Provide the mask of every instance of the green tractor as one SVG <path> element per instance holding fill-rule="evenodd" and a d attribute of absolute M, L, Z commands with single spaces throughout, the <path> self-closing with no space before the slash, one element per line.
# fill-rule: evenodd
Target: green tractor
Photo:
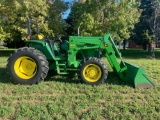
<path fill-rule="evenodd" d="M 63 41 L 60 40 L 60 47 L 58 47 L 56 43 L 52 40 L 45 39 L 39 33 L 38 23 L 28 18 L 27 21 L 28 28 L 28 32 L 26 44 L 26 47 L 20 48 L 15 51 L 8 59 L 7 69 L 11 77 L 16 83 L 23 84 L 33 84 L 38 83 L 45 79 L 47 75 L 49 70 L 56 70 L 58 74 L 67 74 L 67 68 L 77 68 L 78 73 L 78 77 L 85 83 L 91 85 L 98 85 L 104 82 L 107 78 L 108 72 L 107 68 L 105 64 L 101 58 L 103 57 L 107 58 L 108 61 L 115 72 L 119 75 L 120 79 L 127 82 L 132 84 L 136 88 L 146 88 L 155 87 L 155 86 L 148 76 L 146 76 L 144 69 L 130 63 L 126 62 L 122 60 L 121 54 L 116 47 L 109 33 L 101 37 L 94 37 L 74 36 L 70 36 L 68 41 L 65 40 Z M 31 24 L 36 24 L 36 38 L 33 38 L 31 33 Z M 118 62 L 117 57 L 119 57 L 122 61 Z"/>

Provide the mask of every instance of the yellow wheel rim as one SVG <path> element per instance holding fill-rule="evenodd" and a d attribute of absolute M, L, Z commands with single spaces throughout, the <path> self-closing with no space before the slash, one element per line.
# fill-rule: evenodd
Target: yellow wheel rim
<path fill-rule="evenodd" d="M 27 79 L 26 80 L 31 78 L 36 74 L 37 70 L 37 65 L 35 61 L 31 58 L 26 56 L 24 56 L 19 58 L 15 61 L 14 66 L 14 70 L 17 76 L 23 79 Z"/>
<path fill-rule="evenodd" d="M 89 82 L 96 82 L 101 78 L 102 72 L 99 66 L 98 66 L 94 64 L 90 64 L 86 66 L 83 71 L 83 75 L 85 79 Z"/>

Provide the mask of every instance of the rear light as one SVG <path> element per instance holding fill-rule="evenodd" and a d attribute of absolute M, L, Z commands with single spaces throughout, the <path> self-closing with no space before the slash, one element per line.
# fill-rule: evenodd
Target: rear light
<path fill-rule="evenodd" d="M 27 36 L 27 40 L 31 40 L 31 37 L 29 36 Z"/>

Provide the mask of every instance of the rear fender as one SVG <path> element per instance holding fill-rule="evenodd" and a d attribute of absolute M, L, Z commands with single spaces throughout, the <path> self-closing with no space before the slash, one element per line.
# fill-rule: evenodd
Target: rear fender
<path fill-rule="evenodd" d="M 35 40 L 29 40 L 25 42 L 27 43 L 26 44 L 30 47 L 32 47 L 40 51 L 45 55 L 48 60 L 53 60 L 55 58 L 52 52 L 50 47 L 49 46 L 45 41 Z"/>

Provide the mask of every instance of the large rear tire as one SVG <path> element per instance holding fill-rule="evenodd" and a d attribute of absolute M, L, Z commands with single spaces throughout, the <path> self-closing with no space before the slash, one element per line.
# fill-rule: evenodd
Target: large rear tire
<path fill-rule="evenodd" d="M 9 74 L 14 81 L 16 83 L 23 84 L 27 84 L 31 85 L 32 84 L 41 82 L 47 75 L 48 73 L 49 68 L 48 66 L 48 62 L 46 58 L 40 51 L 33 48 L 27 47 L 22 47 L 24 48 L 20 48 L 17 50 L 12 54 L 10 56 L 8 59 L 7 70 Z"/>
<path fill-rule="evenodd" d="M 82 61 L 79 66 L 78 70 L 78 74 L 80 79 L 87 84 L 92 85 L 98 85 L 102 83 L 107 79 L 108 71 L 105 65 L 100 59 L 92 57 L 88 58 Z"/>

